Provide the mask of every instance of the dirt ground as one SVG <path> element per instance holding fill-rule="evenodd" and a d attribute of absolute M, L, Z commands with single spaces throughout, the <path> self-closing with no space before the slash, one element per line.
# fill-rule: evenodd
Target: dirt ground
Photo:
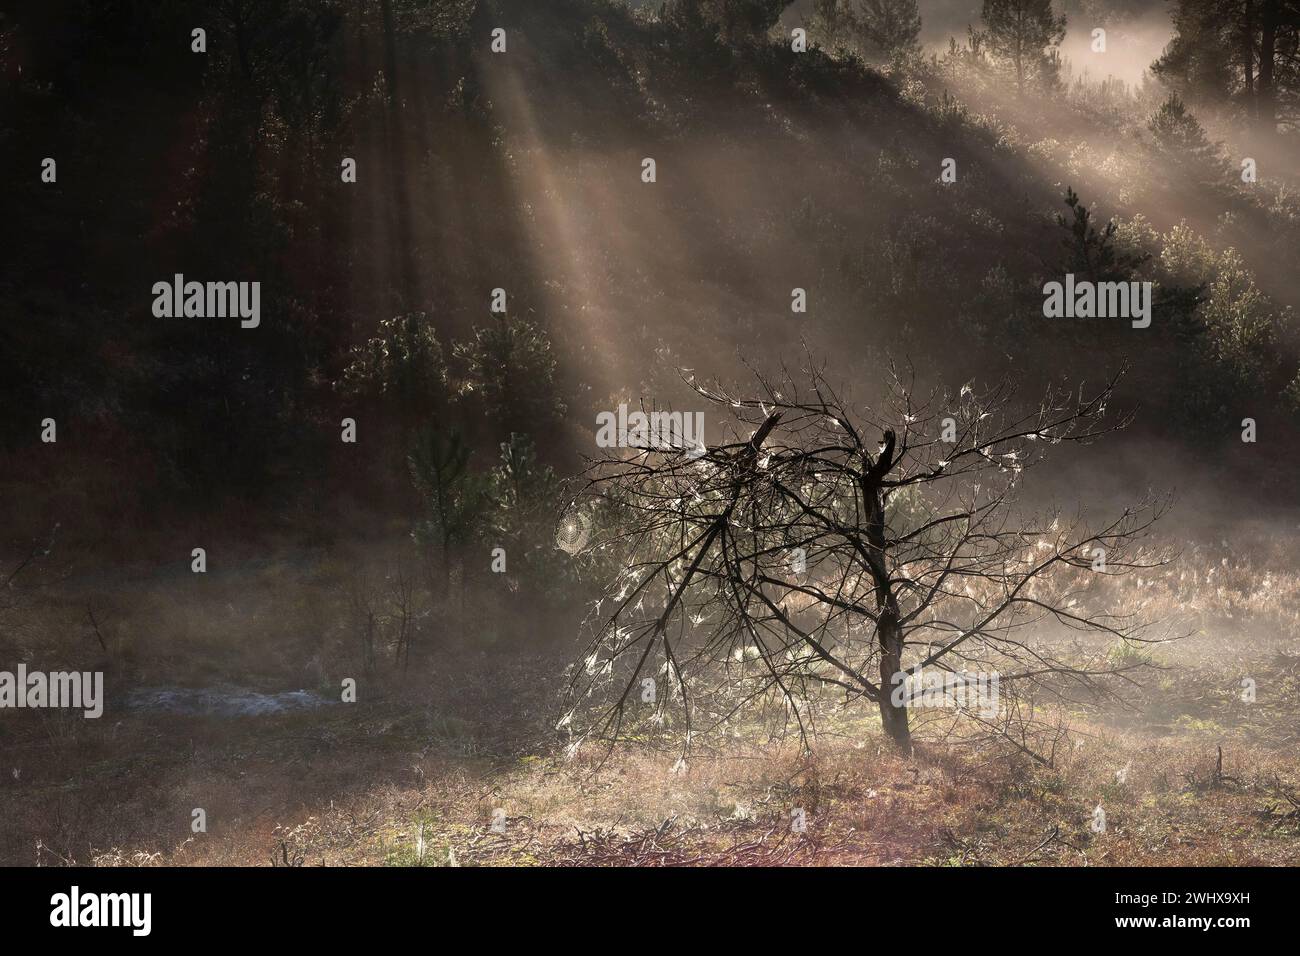
<path fill-rule="evenodd" d="M 1294 865 L 1300 862 L 1300 725 L 1297 717 L 1300 659 L 1276 652 L 1245 663 L 1261 690 L 1253 705 L 1240 701 L 1238 673 L 1224 663 L 1166 669 L 1125 711 L 1074 714 L 1051 767 L 1043 766 L 1004 745 L 950 745 L 921 737 L 911 757 L 891 753 L 861 714 L 827 729 L 808 755 L 793 741 L 764 747 L 737 740 L 678 765 L 676 755 L 629 748 L 610 754 L 592 744 L 571 755 L 549 727 L 561 659 L 495 652 L 434 661 L 427 679 L 408 680 L 379 699 L 281 714 L 233 717 L 138 713 L 97 721 L 38 713 L 6 735 L 5 771 L 0 777 L 0 863 L 47 865 L 665 865 L 834 864 L 873 865 Z M 207 831 L 192 833 L 193 809 L 205 811 Z M 1095 832 L 1096 807 L 1105 811 L 1106 831 Z"/>

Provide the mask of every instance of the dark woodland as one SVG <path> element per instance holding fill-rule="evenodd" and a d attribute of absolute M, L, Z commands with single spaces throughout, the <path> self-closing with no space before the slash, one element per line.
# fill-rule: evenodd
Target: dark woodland
<path fill-rule="evenodd" d="M 1300 10 L 1297 0 L 331 0 L 16 2 L 0 12 L 0 498 L 0 671 L 102 673 L 102 712 L 0 703 L 0 865 L 997 865 L 1285 866 L 1300 863 Z M 1079 287 L 1122 290 L 1126 313 L 1092 316 L 1070 295 Z M 1069 312 L 1050 313 L 1051 284 L 1065 284 Z"/>

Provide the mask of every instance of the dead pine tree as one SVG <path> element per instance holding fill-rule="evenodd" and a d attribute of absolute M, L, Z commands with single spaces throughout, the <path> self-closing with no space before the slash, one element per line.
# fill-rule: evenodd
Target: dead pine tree
<path fill-rule="evenodd" d="M 921 677 L 937 673 L 959 690 L 973 673 L 993 673 L 1003 698 L 996 716 L 958 702 L 955 710 L 978 731 L 1034 754 L 1025 729 L 1037 694 L 1062 702 L 1114 692 L 1148 662 L 1141 654 L 1112 652 L 1153 640 L 1137 609 L 1108 610 L 1107 582 L 1113 576 L 1164 565 L 1170 557 L 1144 544 L 1164 505 L 1146 499 L 1095 526 L 1058 512 L 1026 518 L 1013 504 L 1026 472 L 1050 445 L 1091 442 L 1127 423 L 1104 419 L 1115 380 L 1092 392 L 1050 393 L 1025 406 L 1008 381 L 980 394 L 967 385 L 956 395 L 931 394 L 921 402 L 893 370 L 879 409 L 842 398 L 809 356 L 806 369 L 772 378 L 755 371 L 744 389 L 688 382 L 699 397 L 730 419 L 721 438 L 700 455 L 651 441 L 588 461 L 577 496 L 585 506 L 606 509 L 608 531 L 591 553 L 615 551 L 618 574 L 595 606 L 587 656 L 573 667 L 563 725 L 579 739 L 619 740 L 641 718 L 679 733 L 685 744 L 748 710 L 767 717 L 776 733 L 798 732 L 805 745 L 828 701 L 874 705 L 888 740 L 910 749 Z"/>

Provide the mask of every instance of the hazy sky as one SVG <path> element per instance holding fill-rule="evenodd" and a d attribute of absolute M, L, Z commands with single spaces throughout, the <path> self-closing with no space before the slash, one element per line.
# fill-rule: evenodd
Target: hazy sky
<path fill-rule="evenodd" d="M 1068 23 L 1066 38 L 1062 45 L 1062 55 L 1070 61 L 1076 73 L 1086 72 L 1098 80 L 1111 74 L 1129 83 L 1139 82 L 1142 74 L 1161 53 L 1172 36 L 1172 25 L 1166 10 L 1156 10 L 1135 19 L 1106 27 L 1106 52 L 1093 53 L 1091 33 L 1095 25 L 1078 15 Z"/>
<path fill-rule="evenodd" d="M 1122 0 L 1113 3 L 1055 4 L 1057 10 L 1065 10 L 1068 19 L 1067 34 L 1061 53 L 1070 60 L 1076 74 L 1086 72 L 1098 80 L 1112 74 L 1130 84 L 1139 81 L 1143 72 L 1160 54 L 1172 35 L 1172 28 L 1167 5 L 1161 0 Z M 979 26 L 983 0 L 918 0 L 922 21 L 921 42 L 930 49 L 946 48 L 949 35 L 964 39 L 967 25 Z M 1132 13 L 1107 24 L 1106 53 L 1095 53 L 1091 50 L 1092 30 L 1102 24 L 1085 10 L 1101 6 L 1112 8 L 1128 8 Z M 809 0 L 791 6 L 796 11 L 811 4 Z"/>

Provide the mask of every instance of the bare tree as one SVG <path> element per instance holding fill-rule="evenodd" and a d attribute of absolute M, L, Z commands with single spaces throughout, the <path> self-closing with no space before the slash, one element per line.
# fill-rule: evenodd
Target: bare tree
<path fill-rule="evenodd" d="M 410 653 L 415 633 L 417 611 L 414 578 L 403 568 L 399 566 L 391 578 L 390 601 L 396 632 L 394 643 L 394 663 L 400 663 L 404 670 L 409 665 Z"/>
<path fill-rule="evenodd" d="M 640 717 L 681 732 L 686 742 L 735 718 L 743 709 L 756 709 L 807 740 L 823 704 L 865 700 L 876 705 L 885 733 L 896 745 L 909 748 L 916 679 L 937 669 L 959 691 L 971 671 L 996 674 L 1004 700 L 997 717 L 962 709 L 989 733 L 1015 741 L 1032 703 L 1031 691 L 1064 700 L 1111 691 L 1113 677 L 1127 682 L 1146 661 L 1141 654 L 1112 652 L 1151 640 L 1135 614 L 1103 610 L 1109 577 L 1166 563 L 1169 556 L 1141 546 L 1163 506 L 1146 500 L 1095 528 L 1056 512 L 1034 521 L 1011 508 L 1023 474 L 1047 445 L 1090 441 L 1127 423 L 1102 420 L 1115 380 L 1091 395 L 1050 393 L 1022 412 L 1007 381 L 979 396 L 969 387 L 916 404 L 912 388 L 893 373 L 879 412 L 841 398 L 810 359 L 805 370 L 771 379 L 757 372 L 746 394 L 689 380 L 697 395 L 730 416 L 724 439 L 701 456 L 658 446 L 627 449 L 588 463 L 579 498 L 610 511 L 612 532 L 595 549 L 624 549 L 623 570 L 596 604 L 588 655 L 573 671 L 566 724 L 574 733 L 614 742 Z"/>

